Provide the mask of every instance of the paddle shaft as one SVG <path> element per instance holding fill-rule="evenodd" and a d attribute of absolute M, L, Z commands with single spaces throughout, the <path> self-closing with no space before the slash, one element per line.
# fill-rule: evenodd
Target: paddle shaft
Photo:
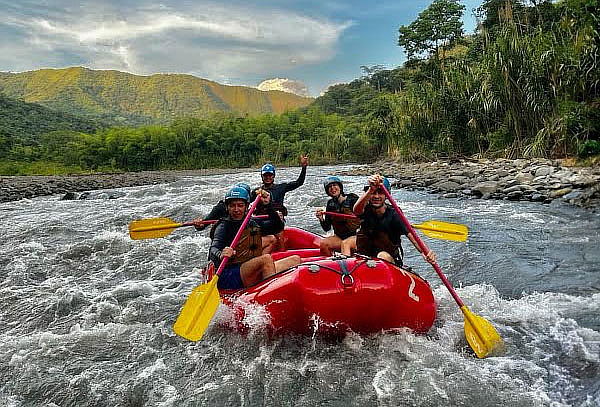
<path fill-rule="evenodd" d="M 131 229 L 131 232 L 144 232 L 148 231 L 161 230 L 175 228 L 190 226 L 196 226 L 196 223 L 191 221 L 189 222 L 181 223 L 161 224 L 157 225 L 147 226 L 138 227 Z M 218 220 L 204 220 L 199 223 L 206 225 L 218 223 Z M 256 219 L 264 219 L 268 218 L 268 215 L 258 215 L 253 217 Z"/>
<path fill-rule="evenodd" d="M 238 243 L 246 226 L 251 218 L 252 214 L 256 208 L 261 198 L 259 194 L 256 198 L 250 207 L 247 214 L 244 219 L 232 242 L 229 247 L 233 248 L 234 250 Z M 216 276 L 219 276 L 225 267 L 229 260 L 229 256 L 224 256 L 220 264 L 216 273 Z"/>
<path fill-rule="evenodd" d="M 414 239 L 422 253 L 426 254 L 429 253 L 429 249 L 425 243 L 421 239 L 412 226 L 392 197 L 390 193 L 385 187 L 380 188 L 383 190 L 387 198 L 394 208 L 404 224 L 408 231 L 412 234 Z M 456 302 L 461 308 L 464 307 L 464 303 L 458 295 L 452 286 L 450 282 L 443 273 L 439 265 L 435 261 L 432 265 L 434 269 Z"/>

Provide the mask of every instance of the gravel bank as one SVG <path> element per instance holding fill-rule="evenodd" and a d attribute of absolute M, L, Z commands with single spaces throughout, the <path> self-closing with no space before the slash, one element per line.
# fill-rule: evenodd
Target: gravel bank
<path fill-rule="evenodd" d="M 483 159 L 479 160 L 463 160 L 441 161 L 413 164 L 405 164 L 387 160 L 364 166 L 342 173 L 348 175 L 369 175 L 375 173 L 380 173 L 397 179 L 393 186 L 398 188 L 417 189 L 424 189 L 447 198 L 462 198 L 501 199 L 517 201 L 522 200 L 549 203 L 555 200 L 561 200 L 577 206 L 594 209 L 600 206 L 600 167 L 566 167 L 561 160 L 546 160 L 542 159 L 528 160 L 523 159 L 511 160 L 504 159 L 492 160 Z"/>

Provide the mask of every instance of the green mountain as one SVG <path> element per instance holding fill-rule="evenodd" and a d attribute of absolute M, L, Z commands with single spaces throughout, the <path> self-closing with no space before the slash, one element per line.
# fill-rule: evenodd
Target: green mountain
<path fill-rule="evenodd" d="M 0 91 L 9 97 L 43 105 L 52 109 L 79 115 L 83 115 L 128 125 L 168 122 L 175 118 L 183 116 L 204 117 L 214 112 L 227 111 L 250 115 L 266 113 L 279 113 L 309 105 L 314 99 L 278 91 L 263 91 L 253 88 L 238 86 L 228 86 L 189 75 L 179 74 L 157 74 L 149 76 L 140 76 L 112 70 L 106 71 L 95 70 L 79 67 L 60 69 L 45 69 L 20 73 L 12 73 L 0 72 Z"/>
<path fill-rule="evenodd" d="M 84 132 L 92 132 L 100 127 L 105 127 L 106 124 L 101 123 L 63 112 L 58 112 L 34 103 L 28 103 L 6 97 L 0 94 L 0 136 L 7 140 L 35 140 L 41 135 L 52 131 L 63 130 L 68 130 Z"/>

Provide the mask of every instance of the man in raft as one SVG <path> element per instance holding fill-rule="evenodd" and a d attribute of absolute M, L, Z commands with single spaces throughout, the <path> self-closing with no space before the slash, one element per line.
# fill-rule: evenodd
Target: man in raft
<path fill-rule="evenodd" d="M 275 210 L 279 212 L 284 220 L 285 216 L 287 216 L 288 211 L 284 204 L 285 194 L 302 186 L 306 177 L 308 162 L 308 155 L 300 155 L 300 163 L 302 167 L 299 177 L 296 181 L 286 182 L 277 184 L 274 182 L 276 170 L 274 165 L 268 163 L 262 166 L 261 171 L 262 185 L 251 193 L 251 200 L 253 200 L 256 195 L 256 191 L 259 189 L 264 191 L 268 191 L 271 195 L 272 204 Z M 283 233 L 280 233 L 275 235 L 278 240 L 280 250 L 285 250 L 285 245 Z M 265 214 L 264 209 L 262 208 L 257 208 L 256 215 Z"/>
<path fill-rule="evenodd" d="M 308 163 L 308 155 L 300 155 L 300 163 L 302 167 L 301 171 L 297 180 L 289 182 L 275 184 L 275 175 L 276 171 L 275 166 L 269 163 L 262 166 L 261 171 L 262 185 L 251 193 L 251 200 L 256 196 L 256 190 L 260 189 L 270 192 L 273 206 L 275 210 L 281 212 L 282 216 L 287 216 L 288 211 L 284 204 L 285 194 L 300 187 L 304 184 L 306 176 Z"/>
<path fill-rule="evenodd" d="M 268 215 L 268 219 L 259 223 L 251 219 L 246 226 L 235 250 L 230 246 L 244 219 L 249 206 L 249 193 L 243 188 L 234 186 L 226 195 L 224 200 L 227 210 L 228 216 L 218 221 L 211 234 L 212 241 L 209 251 L 209 258 L 217 268 L 225 256 L 231 257 L 227 265 L 222 272 L 217 285 L 218 289 L 239 289 L 248 287 L 278 272 L 294 266 L 301 263 L 301 259 L 297 254 L 274 262 L 270 254 L 263 254 L 262 238 L 282 231 L 284 227 L 283 222 L 271 203 L 271 198 L 269 192 L 258 190 L 260 202 L 258 206 Z"/>
<path fill-rule="evenodd" d="M 331 176 L 324 179 L 323 185 L 326 193 L 330 198 L 326 205 L 326 210 L 318 209 L 315 214 L 319 220 L 322 228 L 327 232 L 333 227 L 334 235 L 321 240 L 320 249 L 321 253 L 326 256 L 331 256 L 334 251 L 341 251 L 342 254 L 349 256 L 356 247 L 356 231 L 360 224 L 360 219 L 349 217 L 353 215 L 353 208 L 358 199 L 358 195 L 351 193 L 345 195 L 342 182 L 339 177 Z M 344 216 L 332 216 L 323 212 L 334 212 Z"/>
<path fill-rule="evenodd" d="M 372 257 L 376 257 L 398 265 L 402 265 L 403 255 L 401 240 L 402 235 L 407 236 L 417 250 L 421 252 L 413 235 L 408 232 L 401 219 L 394 209 L 386 204 L 386 196 L 382 188 L 390 192 L 390 183 L 388 179 L 377 174 L 370 177 L 364 193 L 355 204 L 353 210 L 356 215 L 360 217 L 361 223 L 356 238 L 357 252 Z M 436 260 L 436 254 L 431 250 L 427 253 L 421 253 L 426 261 L 433 264 Z"/>

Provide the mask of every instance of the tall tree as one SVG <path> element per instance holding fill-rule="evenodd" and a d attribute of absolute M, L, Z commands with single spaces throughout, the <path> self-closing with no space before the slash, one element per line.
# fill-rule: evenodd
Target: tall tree
<path fill-rule="evenodd" d="M 460 4 L 460 0 L 434 0 L 425 10 L 418 15 L 417 19 L 407 26 L 400 26 L 398 44 L 406 50 L 409 59 L 414 59 L 428 57 L 433 57 L 439 60 L 441 50 L 450 45 L 462 36 L 463 32 L 463 25 L 461 19 L 465 6 Z"/>

